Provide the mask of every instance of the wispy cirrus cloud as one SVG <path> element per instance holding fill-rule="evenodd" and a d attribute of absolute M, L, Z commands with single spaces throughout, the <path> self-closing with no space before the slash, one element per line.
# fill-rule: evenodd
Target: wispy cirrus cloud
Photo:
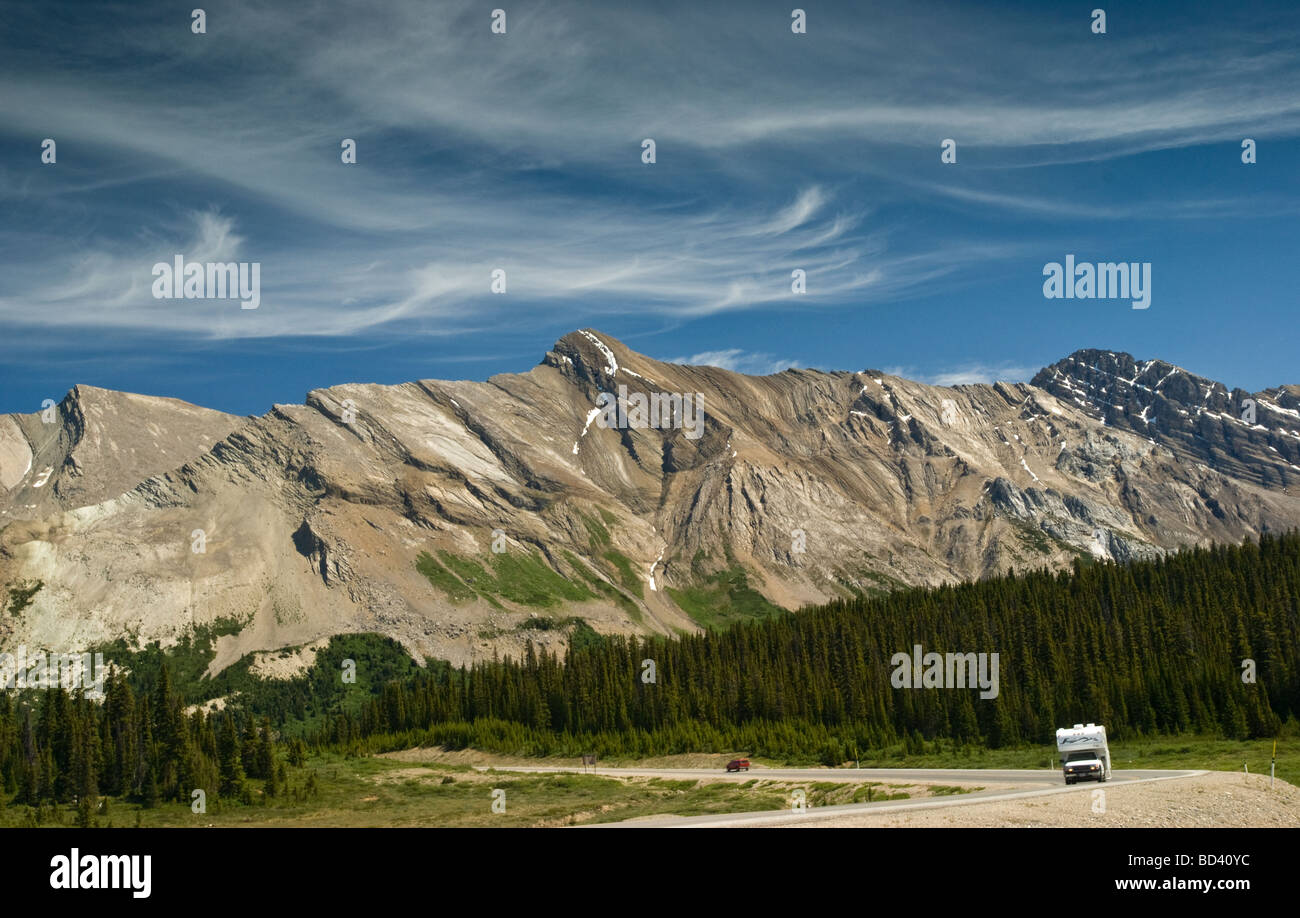
<path fill-rule="evenodd" d="M 363 238 L 324 259 L 317 248 L 280 237 L 254 242 L 231 215 L 212 210 L 172 213 L 156 226 L 143 226 L 121 238 L 99 237 L 71 246 L 49 245 L 42 258 L 13 266 L 0 299 L 0 321 L 13 326 L 42 325 L 132 328 L 225 338 L 356 334 L 398 329 L 415 320 L 438 317 L 444 334 L 518 316 L 521 301 L 530 302 L 534 320 L 544 313 L 608 312 L 622 308 L 678 315 L 703 315 L 793 298 L 789 273 L 796 266 L 813 278 L 810 300 L 858 293 L 864 299 L 907 285 L 922 268 L 905 256 L 865 258 L 883 248 L 882 239 L 858 230 L 860 218 L 826 210 L 827 196 L 815 186 L 800 193 L 792 204 L 770 210 L 763 205 L 679 214 L 650 211 L 630 216 L 609 205 L 589 205 L 576 214 L 553 216 L 540 198 L 479 207 L 461 219 L 477 225 L 454 245 L 423 237 Z M 238 314 L 221 300 L 164 301 L 151 298 L 151 266 L 179 254 L 191 261 L 256 261 L 262 265 L 263 308 Z M 490 293 L 491 273 L 504 268 L 509 297 Z"/>
<path fill-rule="evenodd" d="M 1016 382 L 1028 381 L 1041 368 L 1012 364 L 993 365 L 978 363 L 972 363 L 928 375 L 924 381 L 937 386 L 952 386 L 979 383 L 989 383 L 997 381 Z"/>
<path fill-rule="evenodd" d="M 702 366 L 711 366 L 751 375 L 769 375 L 800 366 L 799 361 L 786 358 L 774 358 L 771 354 L 750 352 L 736 347 L 718 350 L 701 352 L 687 357 L 678 357 L 665 360 L 662 362 Z"/>
<path fill-rule="evenodd" d="M 1012 362 L 992 363 L 974 361 L 957 365 L 934 372 L 926 372 L 911 366 L 894 366 L 882 368 L 882 371 L 890 375 L 911 379 L 931 385 L 945 387 L 1002 381 L 1007 382 L 1026 382 L 1036 374 L 1041 367 L 1021 365 Z"/>
<path fill-rule="evenodd" d="M 302 10 L 235 2 L 209 17 L 209 35 L 193 36 L 164 4 L 140 7 L 112 29 L 114 42 L 85 47 L 52 33 L 49 47 L 13 48 L 0 75 L 0 117 L 5 133 L 65 140 L 61 166 L 24 173 L 0 192 L 13 208 L 38 203 L 52 239 L 35 262 L 33 246 L 0 266 L 13 280 L 0 291 L 0 321 L 119 326 L 223 337 L 362 333 L 420 319 L 422 331 L 473 328 L 507 310 L 487 295 L 486 269 L 506 267 L 514 295 L 534 300 L 603 298 L 603 308 L 693 317 L 787 300 L 790 269 L 810 272 L 809 295 L 823 302 L 864 303 L 913 294 L 969 263 L 961 238 L 901 238 L 895 221 L 866 222 L 902 186 L 996 213 L 1118 220 L 1132 215 L 1132 204 L 1114 199 L 1064 200 L 1052 191 L 1014 190 L 983 167 L 941 183 L 909 173 L 918 158 L 897 153 L 915 145 L 935 160 L 939 138 L 958 137 L 963 149 L 1015 148 L 1008 169 L 1069 154 L 1084 159 L 1226 140 L 1241 134 L 1292 135 L 1300 131 L 1300 100 L 1290 89 L 1300 68 L 1286 50 L 1287 24 L 1266 42 L 1229 27 L 1198 33 L 1156 61 L 1130 53 L 1144 39 L 1118 31 L 1101 46 L 1070 40 L 1079 25 L 1057 16 L 1000 18 L 998 45 L 977 40 L 991 27 L 983 10 L 947 10 L 941 28 L 919 15 L 877 10 L 870 29 L 852 29 L 859 13 L 832 5 L 813 14 L 816 66 L 808 66 L 785 23 L 758 16 L 729 17 L 722 34 L 708 11 L 694 7 L 596 8 L 577 3 L 511 10 L 508 36 L 491 36 L 483 8 L 464 0 L 430 17 L 424 4 L 393 2 L 305 17 Z M 155 249 L 178 251 L 196 241 L 184 232 L 152 247 L 185 199 L 193 212 L 216 206 L 238 230 L 247 256 L 264 264 L 265 312 L 234 321 L 201 308 L 167 312 L 141 298 L 140 271 Z M 865 150 L 876 151 L 866 169 L 882 186 L 879 201 L 848 190 L 845 179 Z M 106 217 L 68 238 L 65 221 L 90 206 Z M 338 143 L 344 136 L 360 142 L 357 166 L 339 165 Z M 13 24 L 39 33 L 39 12 L 20 9 Z M 659 142 L 659 163 L 640 163 L 642 137 Z M 1181 216 L 1196 202 L 1175 202 L 1143 212 Z M 810 180 L 779 165 L 781 157 L 798 160 Z M 1008 41 L 1022 50 L 1016 65 L 1005 60 Z M 876 87 L 868 99 L 856 87 L 864 80 Z M 37 315 L 27 303 L 61 307 Z"/>
<path fill-rule="evenodd" d="M 1132 22 L 1092 41 L 1085 18 L 1058 10 L 998 11 L 946 7 L 940 20 L 923 4 L 870 12 L 833 4 L 812 11 L 808 36 L 792 36 L 785 16 L 708 3 L 598 6 L 569 1 L 510 10 L 508 35 L 492 36 L 486 9 L 468 0 L 443 5 L 436 16 L 416 0 L 382 0 L 365 8 L 277 6 L 237 1 L 209 14 L 209 34 L 196 37 L 171 5 L 135 4 L 80 31 L 50 30 L 48 16 L 81 12 L 57 2 L 12 11 L 10 32 L 33 38 L 0 54 L 0 142 L 18 153 L 3 158 L 0 206 L 0 245 L 0 322 L 15 330 L 86 328 L 194 339 L 456 335 L 568 320 L 571 327 L 626 314 L 684 319 L 763 309 L 827 310 L 872 307 L 943 292 L 1022 264 L 1033 242 L 1002 228 L 1019 220 L 1086 221 L 1127 231 L 1131 221 L 1215 219 L 1296 212 L 1296 195 L 1282 191 L 1180 189 L 1153 203 L 1103 181 L 1064 185 L 1055 170 L 1063 163 L 1103 163 L 1156 151 L 1222 143 L 1230 160 L 1239 137 L 1294 137 L 1300 130 L 1295 16 L 1259 13 L 1266 34 L 1234 21 L 1162 23 L 1161 38 Z M 262 263 L 263 306 L 237 315 L 221 302 L 151 300 L 148 281 L 152 263 L 209 249 Z M 41 136 L 60 140 L 59 165 L 40 166 L 30 145 Z M 957 137 L 961 166 L 938 166 L 938 141 Z M 794 268 L 808 272 L 808 295 L 795 300 L 789 285 Z M 508 294 L 492 295 L 488 278 L 495 267 L 507 270 Z M 343 137 L 359 142 L 355 167 L 338 160 Z M 641 140 L 657 141 L 657 163 L 641 163 Z"/>

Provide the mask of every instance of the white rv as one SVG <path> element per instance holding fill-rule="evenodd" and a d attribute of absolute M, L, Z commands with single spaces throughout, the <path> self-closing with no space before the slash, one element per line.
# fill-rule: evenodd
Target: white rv
<path fill-rule="evenodd" d="M 1076 724 L 1071 728 L 1062 728 L 1057 731 L 1057 746 L 1061 759 L 1065 783 L 1071 784 L 1084 779 L 1094 779 L 1100 782 L 1108 780 L 1111 774 L 1111 765 L 1105 727 L 1093 724 Z"/>

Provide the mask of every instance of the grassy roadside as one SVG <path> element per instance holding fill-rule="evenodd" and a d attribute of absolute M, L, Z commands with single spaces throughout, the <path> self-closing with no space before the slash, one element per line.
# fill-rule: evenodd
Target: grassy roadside
<path fill-rule="evenodd" d="M 228 805 L 212 799 L 204 813 L 194 814 L 187 804 L 168 803 L 149 809 L 115 799 L 96 817 L 99 826 L 133 827 L 539 827 L 587 824 L 670 815 L 688 816 L 786 809 L 792 805 L 795 791 L 802 791 L 808 807 L 902 799 L 929 794 L 938 796 L 968 792 L 971 788 L 940 787 L 931 789 L 881 782 L 831 782 L 752 779 L 740 782 L 711 778 L 678 780 L 655 777 L 613 777 L 578 774 L 526 774 L 439 763 L 416 764 L 380 757 L 350 758 L 329 754 L 309 758 L 304 767 L 290 770 L 287 792 L 273 799 L 265 797 L 263 782 L 248 782 L 250 803 Z M 44 807 L 38 817 L 30 807 L 0 808 L 0 826 L 54 826 L 75 825 L 75 807 Z M 504 812 L 493 811 L 494 801 L 504 801 Z"/>

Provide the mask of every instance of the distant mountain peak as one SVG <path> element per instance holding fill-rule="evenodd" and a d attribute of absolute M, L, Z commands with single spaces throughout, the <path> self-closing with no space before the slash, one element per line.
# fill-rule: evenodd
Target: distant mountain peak
<path fill-rule="evenodd" d="M 1300 465 L 1300 415 L 1287 402 L 1298 399 L 1286 389 L 1255 393 L 1233 388 L 1158 359 L 1139 360 L 1124 352 L 1083 349 L 1039 371 L 1030 382 L 1110 427 L 1128 430 L 1205 464 L 1266 485 L 1279 485 L 1291 479 L 1287 471 Z"/>

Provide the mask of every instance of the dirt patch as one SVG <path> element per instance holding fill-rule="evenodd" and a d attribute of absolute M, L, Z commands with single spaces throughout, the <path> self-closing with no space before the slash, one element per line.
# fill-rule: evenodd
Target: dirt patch
<path fill-rule="evenodd" d="M 318 651 L 328 645 L 330 639 L 322 639 L 293 650 L 268 651 L 255 653 L 249 670 L 252 675 L 271 680 L 290 680 L 306 672 L 314 665 Z"/>
<path fill-rule="evenodd" d="M 607 804 L 602 806 L 597 810 L 583 811 L 567 815 L 559 818 L 539 820 L 530 826 L 534 828 L 541 828 L 562 827 L 582 824 L 600 815 L 612 812 L 623 807 Z"/>
<path fill-rule="evenodd" d="M 229 699 L 227 696 L 221 696 L 207 700 L 203 703 L 190 705 L 185 708 L 184 712 L 187 716 L 191 716 L 196 712 L 201 712 L 205 715 L 210 715 L 224 710 Z"/>
<path fill-rule="evenodd" d="M 531 766 L 582 769 L 581 758 L 511 756 L 484 752 L 474 749 L 450 750 L 443 747 L 420 747 L 380 754 L 376 757 L 408 762 L 428 762 L 457 765 L 482 766 Z M 740 754 L 708 754 L 700 753 L 631 760 L 614 759 L 598 760 L 597 767 L 690 768 L 715 768 L 722 772 L 727 762 Z M 753 771 L 762 771 L 763 765 L 755 763 Z"/>
<path fill-rule="evenodd" d="M 479 772 L 452 772 L 418 767 L 385 770 L 371 777 L 375 784 L 396 784 L 412 780 L 424 783 L 441 785 L 447 777 L 453 778 L 450 783 L 465 783 L 478 784 L 499 781 L 499 777 Z"/>

